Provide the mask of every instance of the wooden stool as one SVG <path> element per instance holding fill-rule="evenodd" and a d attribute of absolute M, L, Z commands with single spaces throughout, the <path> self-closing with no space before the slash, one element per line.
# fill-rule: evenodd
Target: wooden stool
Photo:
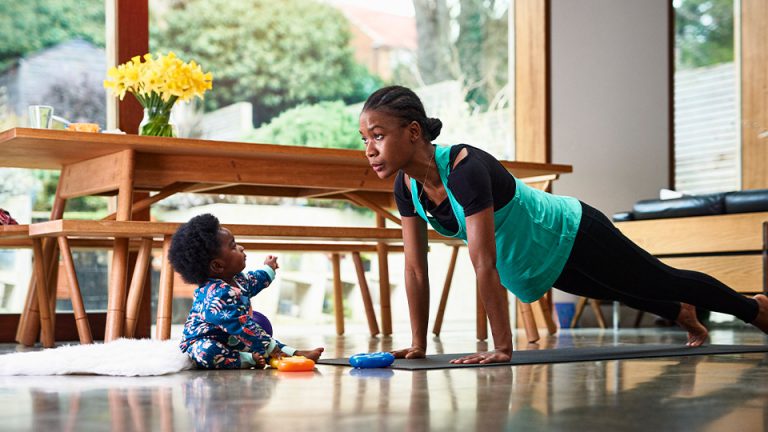
<path fill-rule="evenodd" d="M 571 328 L 575 328 L 586 306 L 586 303 L 589 302 L 590 306 L 595 314 L 598 324 L 601 329 L 605 329 L 607 326 L 603 315 L 600 308 L 600 304 L 599 300 L 593 299 L 589 299 L 585 297 L 581 297 L 578 302 L 576 308 L 573 318 L 571 322 Z"/>

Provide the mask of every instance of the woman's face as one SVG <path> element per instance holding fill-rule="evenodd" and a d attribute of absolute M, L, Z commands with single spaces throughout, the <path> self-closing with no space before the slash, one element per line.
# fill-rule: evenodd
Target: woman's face
<path fill-rule="evenodd" d="M 365 153 L 370 165 L 379 178 L 384 179 L 396 173 L 404 166 L 410 162 L 416 147 L 415 140 L 419 135 L 418 123 L 414 122 L 404 124 L 404 120 L 382 112 L 369 110 L 361 113 L 359 120 L 359 129 L 365 148 Z"/>

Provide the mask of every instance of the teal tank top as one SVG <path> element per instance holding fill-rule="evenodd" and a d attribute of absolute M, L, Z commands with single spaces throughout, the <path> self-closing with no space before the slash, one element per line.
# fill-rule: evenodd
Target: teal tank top
<path fill-rule="evenodd" d="M 582 211 L 580 202 L 575 198 L 555 195 L 530 187 L 515 177 L 516 187 L 514 198 L 503 207 L 494 212 L 494 219 L 497 257 L 496 266 L 503 286 L 524 302 L 529 303 L 537 300 L 547 292 L 559 276 L 570 254 L 579 225 Z M 435 151 L 435 162 L 459 227 L 457 232 L 451 232 L 442 227 L 436 219 L 427 215 L 418 198 L 416 181 L 411 177 L 411 193 L 413 204 L 419 216 L 430 224 L 437 232 L 446 237 L 459 238 L 467 242 L 466 223 L 463 207 L 457 202 L 448 186 L 448 175 L 452 168 L 450 160 L 450 146 L 438 146 Z"/>

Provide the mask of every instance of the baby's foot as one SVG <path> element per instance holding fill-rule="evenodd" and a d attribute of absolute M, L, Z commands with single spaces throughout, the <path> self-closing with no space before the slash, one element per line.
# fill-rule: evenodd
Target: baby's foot
<path fill-rule="evenodd" d="M 703 326 L 697 317 L 695 307 L 689 304 L 681 303 L 681 308 L 676 323 L 688 332 L 688 340 L 685 346 L 696 347 L 700 346 L 708 339 L 708 332 L 707 328 Z"/>
<path fill-rule="evenodd" d="M 320 357 L 324 350 L 324 348 L 320 347 L 318 348 L 313 349 L 315 350 L 297 350 L 294 355 L 299 356 L 303 356 L 307 358 L 311 359 L 316 362 Z"/>
<path fill-rule="evenodd" d="M 266 366 L 266 362 L 264 357 L 259 354 L 254 352 L 255 353 L 252 353 L 253 360 L 255 361 L 257 369 L 258 368 L 263 368 Z"/>
<path fill-rule="evenodd" d="M 750 323 L 768 335 L 768 296 L 761 294 L 757 294 L 753 298 L 758 304 L 759 309 L 757 317 Z"/>

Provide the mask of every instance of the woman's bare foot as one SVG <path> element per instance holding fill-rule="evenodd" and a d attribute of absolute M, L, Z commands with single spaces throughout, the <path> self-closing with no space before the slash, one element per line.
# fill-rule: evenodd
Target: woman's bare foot
<path fill-rule="evenodd" d="M 768 334 L 768 297 L 762 294 L 758 294 L 752 298 L 758 303 L 759 311 L 756 319 L 750 323 L 755 326 L 763 332 Z"/>
<path fill-rule="evenodd" d="M 299 356 L 303 356 L 307 358 L 311 359 L 316 362 L 320 357 L 324 350 L 324 348 L 320 347 L 318 348 L 313 349 L 315 350 L 297 350 L 294 355 Z"/>
<path fill-rule="evenodd" d="M 688 332 L 688 340 L 685 346 L 694 347 L 700 346 L 708 339 L 708 332 L 707 328 L 703 326 L 697 317 L 695 307 L 689 304 L 681 303 L 681 308 L 676 323 Z"/>

